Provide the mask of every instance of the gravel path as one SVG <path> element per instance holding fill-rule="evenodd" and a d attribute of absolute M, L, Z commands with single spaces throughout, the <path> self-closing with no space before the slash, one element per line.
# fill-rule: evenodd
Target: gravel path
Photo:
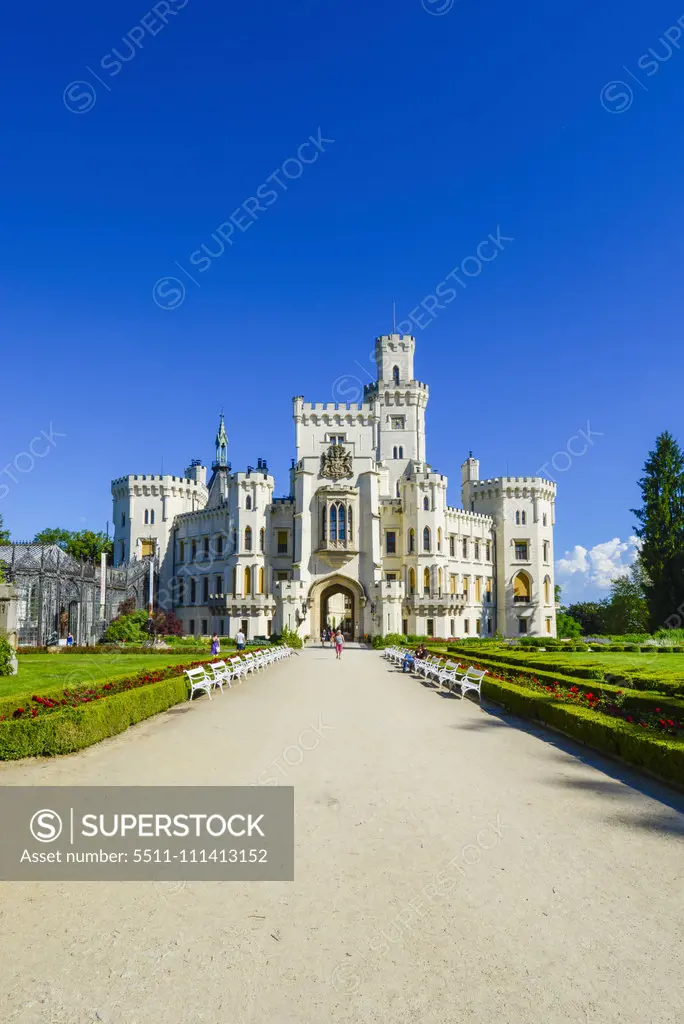
<path fill-rule="evenodd" d="M 0 784 L 251 784 L 269 779 L 295 786 L 297 851 L 295 883 L 118 883 L 0 884 L 0 1019 L 5 1024 L 321 1024 L 336 1022 L 445 1024 L 449 1022 L 642 1024 L 681 1021 L 684 800 L 565 741 L 462 700 L 445 698 L 389 667 L 377 653 L 348 648 L 339 664 L 329 650 L 310 649 L 215 699 L 173 709 L 81 754 L 62 758 L 0 765 Z"/>

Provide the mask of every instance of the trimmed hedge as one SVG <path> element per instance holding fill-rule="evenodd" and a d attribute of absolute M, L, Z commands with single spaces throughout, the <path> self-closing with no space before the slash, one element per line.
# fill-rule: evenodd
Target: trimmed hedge
<path fill-rule="evenodd" d="M 665 716 L 680 718 L 684 718 L 684 699 L 674 698 L 651 691 L 642 691 L 623 686 L 612 685 L 599 680 L 592 684 L 583 682 L 575 676 L 547 672 L 523 665 L 512 666 L 498 662 L 493 656 L 479 656 L 475 661 L 497 673 L 505 680 L 510 682 L 509 675 L 515 680 L 515 685 L 523 685 L 526 678 L 531 676 L 540 682 L 551 685 L 557 682 L 562 686 L 575 686 L 584 693 L 594 692 L 617 698 L 622 694 L 624 698 L 623 705 L 626 710 L 639 714 L 657 711 Z M 522 682 L 518 684 L 516 677 L 522 677 Z"/>
<path fill-rule="evenodd" d="M 82 645 L 41 647 L 27 646 L 18 646 L 17 653 L 23 656 L 34 654 L 54 653 L 59 654 L 86 654 L 90 655 L 105 654 L 139 655 L 198 654 L 207 654 L 210 644 L 198 646 L 170 645 L 166 648 L 154 647 L 145 647 L 138 645 L 101 644 L 92 646 Z M 235 644 L 228 645 L 232 651 Z"/>
<path fill-rule="evenodd" d="M 624 670 L 608 672 L 603 667 L 576 666 L 543 660 L 526 661 L 523 657 L 496 652 L 490 653 L 485 652 L 478 655 L 478 659 L 484 663 L 486 661 L 497 667 L 512 667 L 541 678 L 564 679 L 576 683 L 583 679 L 593 680 L 604 687 L 627 688 L 654 694 L 662 694 L 672 698 L 684 698 L 684 679 L 664 680 L 657 675 L 650 676 L 634 675 Z M 475 653 L 470 649 L 450 645 L 446 648 L 449 653 L 470 657 Z M 605 683 L 606 678 L 612 679 L 612 684 Z"/>
<path fill-rule="evenodd" d="M 644 734 L 640 727 L 594 711 L 561 703 L 534 690 L 499 680 L 485 677 L 481 689 L 482 695 L 524 718 L 550 726 L 566 735 L 610 757 L 616 757 L 680 789 L 684 789 L 684 743 L 675 739 Z"/>
<path fill-rule="evenodd" d="M 33 720 L 19 719 L 0 722 L 0 760 L 9 760 L 32 756 L 49 756 L 77 751 L 126 730 L 130 726 L 186 700 L 189 693 L 186 676 L 177 675 L 162 681 L 111 696 L 93 703 L 40 716 Z"/>

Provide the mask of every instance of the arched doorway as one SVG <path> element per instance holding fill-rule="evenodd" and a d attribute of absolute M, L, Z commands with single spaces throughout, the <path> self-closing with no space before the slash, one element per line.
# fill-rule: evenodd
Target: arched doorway
<path fill-rule="evenodd" d="M 347 640 L 360 639 L 368 629 L 364 624 L 367 601 L 363 586 L 356 580 L 341 574 L 337 573 L 314 582 L 309 592 L 307 601 L 310 612 L 310 634 L 317 639 L 326 623 L 335 626 L 341 625 Z"/>
<path fill-rule="evenodd" d="M 355 600 L 353 592 L 350 588 L 338 583 L 334 583 L 321 592 L 320 603 L 320 618 L 321 628 L 326 624 L 335 629 L 341 628 L 346 641 L 354 640 L 355 628 Z"/>

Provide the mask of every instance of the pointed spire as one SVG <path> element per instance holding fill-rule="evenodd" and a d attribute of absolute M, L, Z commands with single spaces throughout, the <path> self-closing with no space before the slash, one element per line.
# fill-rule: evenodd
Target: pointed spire
<path fill-rule="evenodd" d="M 221 412 L 219 425 L 215 441 L 216 445 L 216 453 L 215 466 L 227 466 L 228 437 L 226 432 L 223 412 Z"/>

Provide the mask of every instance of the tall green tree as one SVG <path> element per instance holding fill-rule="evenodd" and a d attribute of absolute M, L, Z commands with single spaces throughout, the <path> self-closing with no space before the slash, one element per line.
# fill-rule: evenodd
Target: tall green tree
<path fill-rule="evenodd" d="M 609 632 L 608 626 L 607 599 L 596 602 L 578 602 L 564 609 L 565 613 L 580 623 L 583 636 L 600 636 Z"/>
<path fill-rule="evenodd" d="M 644 633 L 649 631 L 649 610 L 645 595 L 645 575 L 638 559 L 632 567 L 629 574 L 618 577 L 611 583 L 611 593 L 606 612 L 608 631 L 612 634 Z"/>
<path fill-rule="evenodd" d="M 33 541 L 35 544 L 48 545 L 54 544 L 65 550 L 72 535 L 70 531 L 60 528 L 46 528 L 36 534 Z"/>
<path fill-rule="evenodd" d="M 0 545 L 6 545 L 10 543 L 10 531 L 5 529 L 2 514 L 0 514 Z"/>
<path fill-rule="evenodd" d="M 643 542 L 640 557 L 647 579 L 644 588 L 652 629 L 660 628 L 682 617 L 678 610 L 684 601 L 684 454 L 672 435 L 667 431 L 657 436 L 655 449 L 651 451 L 644 465 L 644 475 L 639 482 L 642 498 L 642 507 L 632 510 L 640 524 L 636 532 Z"/>

